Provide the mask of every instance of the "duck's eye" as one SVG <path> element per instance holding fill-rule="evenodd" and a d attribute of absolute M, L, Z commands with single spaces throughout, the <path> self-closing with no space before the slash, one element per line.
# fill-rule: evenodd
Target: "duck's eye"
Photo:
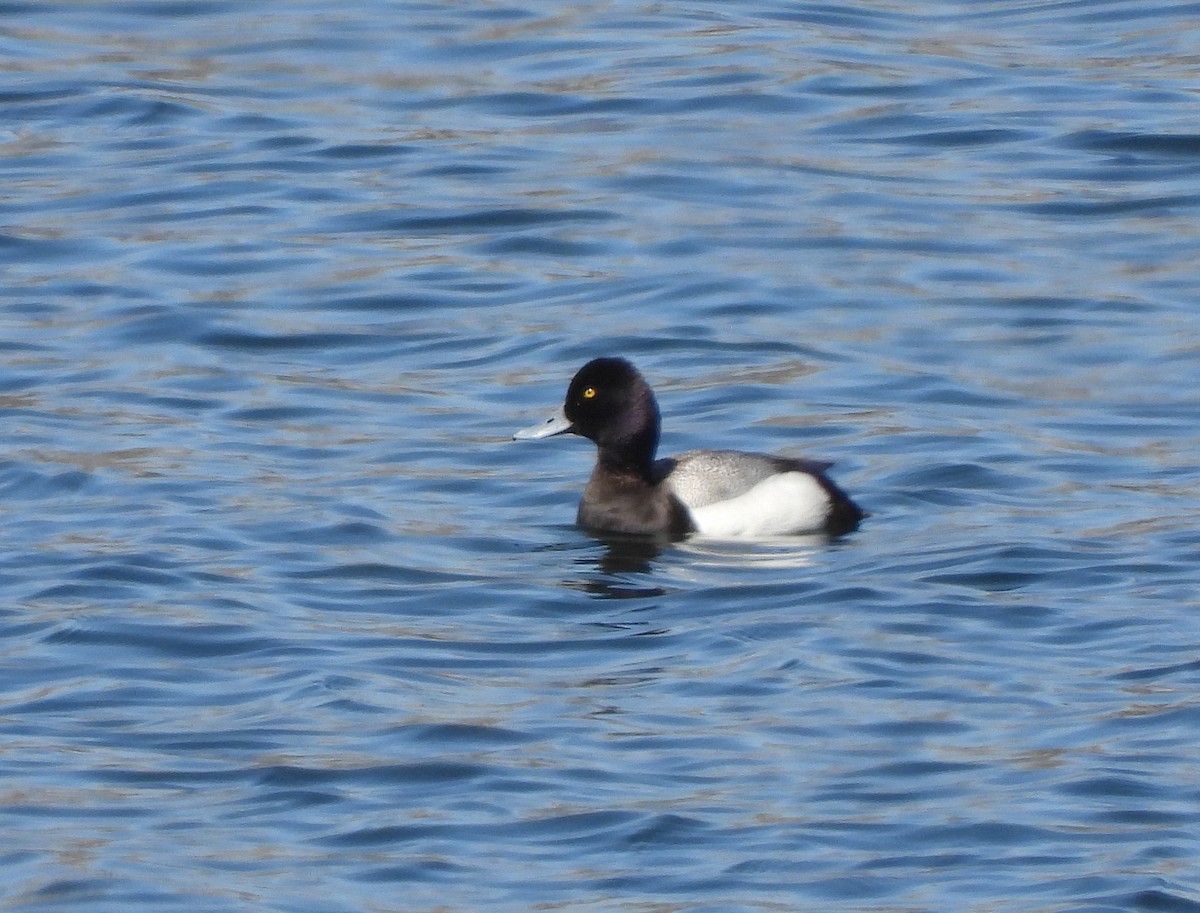
<path fill-rule="evenodd" d="M 597 390 L 593 387 L 587 387 L 582 391 L 582 395 L 584 399 L 593 399 L 597 394 Z"/>

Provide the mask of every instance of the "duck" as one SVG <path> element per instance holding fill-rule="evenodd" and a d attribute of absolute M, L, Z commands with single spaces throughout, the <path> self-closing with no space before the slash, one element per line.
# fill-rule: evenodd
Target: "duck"
<path fill-rule="evenodd" d="M 655 394 L 641 373 L 625 358 L 600 356 L 583 365 L 571 380 L 561 409 L 549 419 L 514 433 L 514 440 L 537 440 L 571 433 L 591 440 L 597 448 L 596 464 L 582 494 L 576 523 L 596 532 L 658 536 L 676 540 L 695 535 L 714 538 L 761 538 L 808 534 L 843 535 L 856 529 L 866 514 L 827 474 L 833 463 L 800 458 L 731 450 L 699 449 L 664 458 L 656 457 L 662 421 Z"/>

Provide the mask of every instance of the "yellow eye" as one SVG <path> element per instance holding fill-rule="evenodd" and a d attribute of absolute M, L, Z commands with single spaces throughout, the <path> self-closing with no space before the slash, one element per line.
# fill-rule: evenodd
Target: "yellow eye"
<path fill-rule="evenodd" d="M 583 398 L 588 399 L 593 399 L 597 394 L 597 390 L 593 387 L 586 387 L 582 392 Z"/>

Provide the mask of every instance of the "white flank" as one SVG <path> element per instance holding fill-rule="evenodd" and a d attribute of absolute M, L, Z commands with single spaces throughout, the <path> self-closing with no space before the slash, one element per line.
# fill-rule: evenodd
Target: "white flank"
<path fill-rule="evenodd" d="M 799 472 L 786 472 L 769 477 L 740 496 L 689 510 L 700 535 L 716 537 L 766 537 L 819 531 L 823 528 L 831 503 L 827 493 L 813 476 Z"/>

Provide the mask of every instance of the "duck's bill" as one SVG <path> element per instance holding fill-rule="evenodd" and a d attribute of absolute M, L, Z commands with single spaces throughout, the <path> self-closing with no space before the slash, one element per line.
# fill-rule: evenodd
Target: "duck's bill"
<path fill-rule="evenodd" d="M 569 432 L 572 426 L 562 411 L 543 422 L 515 432 L 513 436 L 514 440 L 535 440 Z"/>

